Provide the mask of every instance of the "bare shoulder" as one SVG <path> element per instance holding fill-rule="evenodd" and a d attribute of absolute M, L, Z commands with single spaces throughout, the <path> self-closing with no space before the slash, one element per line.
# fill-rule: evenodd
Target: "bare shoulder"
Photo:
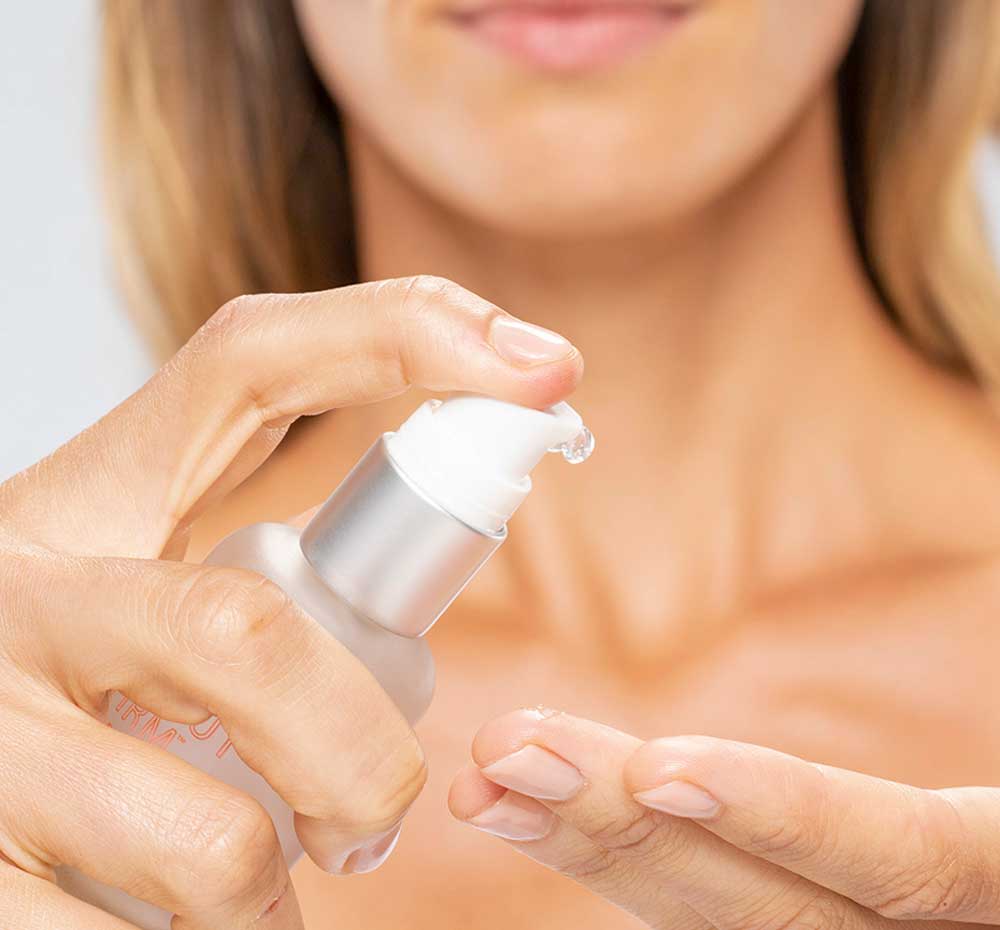
<path fill-rule="evenodd" d="M 873 503 L 889 534 L 915 550 L 973 557 L 993 551 L 1000 554 L 1000 408 L 973 385 L 939 374 L 928 379 L 920 392 L 899 399 L 895 417 L 880 417 L 881 437 L 865 437 L 880 450 L 880 476 Z M 982 575 L 987 585 L 989 572 L 972 567 L 955 571 Z"/>
<path fill-rule="evenodd" d="M 713 673 L 713 690 L 723 682 L 731 697 L 738 693 L 750 741 L 774 745 L 808 758 L 925 786 L 999 783 L 1000 763 L 1000 554 L 986 554 L 974 558 L 920 562 L 838 579 L 780 598 L 746 619 Z"/>

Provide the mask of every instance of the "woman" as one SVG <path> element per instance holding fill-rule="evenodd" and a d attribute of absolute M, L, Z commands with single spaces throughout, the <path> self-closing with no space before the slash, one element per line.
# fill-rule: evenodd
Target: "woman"
<path fill-rule="evenodd" d="M 0 808 L 0 924 L 124 928 L 44 881 L 61 862 L 177 913 L 176 930 L 230 926 L 292 927 L 305 926 L 474 927 L 879 927 L 913 917 L 1000 921 L 995 891 L 989 793 L 912 790 L 733 742 L 642 738 L 685 732 L 735 739 L 917 785 L 987 784 L 1000 774 L 994 609 L 1000 595 L 1000 433 L 989 401 L 1000 367 L 993 274 L 973 194 L 971 154 L 993 115 L 1000 64 L 1000 11 L 991 0 L 638 0 L 409 0 L 108 3 L 106 25 L 107 136 L 128 282 L 149 335 L 168 355 L 217 312 L 143 390 L 53 456 L 0 488 L 4 532 Z M 404 387 L 477 390 L 538 407 L 565 397 L 580 381 L 583 354 L 589 369 L 573 400 L 598 438 L 599 454 L 579 470 L 545 464 L 503 550 L 433 633 L 440 692 L 416 739 L 363 668 L 273 587 L 252 574 L 192 565 L 227 531 L 258 519 L 285 518 L 317 503 L 379 431 L 398 424 L 417 401 Z M 309 856 L 330 872 L 368 872 L 386 861 L 408 810 L 399 848 L 375 875 L 336 882 L 304 865 L 293 889 L 260 806 L 157 749 L 101 727 L 113 689 L 167 719 L 193 723 L 217 713 L 238 750 L 292 805 Z"/>

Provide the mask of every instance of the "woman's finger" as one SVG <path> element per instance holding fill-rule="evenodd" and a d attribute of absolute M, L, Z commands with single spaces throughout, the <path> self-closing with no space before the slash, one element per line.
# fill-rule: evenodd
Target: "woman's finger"
<path fill-rule="evenodd" d="M 583 370 L 578 352 L 561 337 L 523 323 L 456 285 L 438 278 L 416 277 L 303 295 L 268 295 L 240 298 L 222 308 L 148 384 L 99 422 L 31 470 L 8 482 L 0 506 L 9 524 L 37 543 L 77 553 L 156 557 L 245 446 L 266 427 L 283 427 L 297 416 L 387 398 L 415 384 L 434 390 L 468 390 L 532 406 L 550 405 L 572 391 Z M 273 445 L 273 435 L 251 457 L 251 466 Z"/>
<path fill-rule="evenodd" d="M 321 867 L 334 872 L 371 870 L 388 854 L 404 814 L 421 789 L 426 775 L 423 752 L 409 724 L 366 667 L 273 583 L 250 571 L 141 560 L 65 558 L 44 553 L 21 561 L 20 582 L 10 594 L 19 615 L 34 618 L 34 637 L 15 647 L 14 658 L 45 672 L 76 704 L 103 718 L 105 694 L 114 690 L 131 698 L 112 702 L 111 711 L 134 734 L 189 758 L 194 752 L 209 760 L 221 779 L 231 766 L 233 778 L 243 778 L 241 760 L 261 774 L 296 813 L 295 825 L 305 850 Z M 422 642 L 395 637 L 384 650 L 418 650 L 427 648 Z M 200 723 L 212 714 L 222 722 L 213 725 Z"/>
<path fill-rule="evenodd" d="M 175 914 L 174 930 L 216 930 L 223 927 L 249 927 L 266 915 L 266 930 L 301 930 L 302 924 L 274 827 L 265 810 L 251 796 L 221 783 L 170 754 L 104 726 L 51 693 L 5 695 L 5 705 L 16 722 L 0 764 L 0 810 L 4 810 L 4 853 L 12 864 L 42 876 L 56 866 L 67 866 L 103 884 Z M 97 889 L 92 903 L 102 903 Z"/>
<path fill-rule="evenodd" d="M 826 766 L 817 765 L 769 749 L 705 737 L 678 737 L 651 741 L 640 747 L 624 769 L 629 790 L 643 806 L 694 820 L 729 843 L 834 890 L 887 917 L 995 922 L 1000 918 L 1000 790 L 981 788 L 924 790 Z"/>
<path fill-rule="evenodd" d="M 559 817 L 546 803 L 502 786 L 486 778 L 475 763 L 471 763 L 455 776 L 449 794 L 449 809 L 456 818 L 502 840 L 540 864 L 573 879 L 597 894 L 639 918 L 651 928 L 668 930 L 712 930 L 710 923 L 663 888 L 645 880 L 628 860 L 618 855 L 613 843 L 602 845 Z"/>
<path fill-rule="evenodd" d="M 520 711 L 490 722 L 477 734 L 472 752 L 482 777 L 538 802 L 556 817 L 548 833 L 525 846 L 528 854 L 575 877 L 658 928 L 673 928 L 699 914 L 703 923 L 720 930 L 764 930 L 775 927 L 839 927 L 845 930 L 867 930 L 881 927 L 887 922 L 846 899 L 785 870 L 745 854 L 689 822 L 677 820 L 637 803 L 625 788 L 622 769 L 641 742 L 607 727 L 567 715 Z M 580 859 L 581 839 L 593 844 L 588 855 Z M 469 822 L 483 827 L 483 812 Z M 495 814 L 486 814 L 486 826 Z"/>
<path fill-rule="evenodd" d="M 49 881 L 23 871 L 0 860 L 0 927 L 12 930 L 71 930 L 137 930 L 134 926 L 66 894 Z"/>

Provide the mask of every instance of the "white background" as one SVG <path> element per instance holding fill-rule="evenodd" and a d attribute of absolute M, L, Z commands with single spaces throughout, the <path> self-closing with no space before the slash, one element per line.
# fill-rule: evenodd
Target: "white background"
<path fill-rule="evenodd" d="M 0 480 L 32 462 L 97 418 L 143 382 L 151 366 L 114 296 L 98 201 L 94 107 L 97 26 L 94 0 L 25 1 L 6 4 L 0 36 Z"/>
<path fill-rule="evenodd" d="M 97 32 L 95 0 L 9 3 L 0 32 L 0 480 L 36 460 L 95 419 L 142 383 L 152 369 L 114 294 L 95 180 L 95 75 Z M 984 160 L 985 193 L 991 202 L 995 230 L 1000 241 L 1000 152 L 991 149 Z"/>

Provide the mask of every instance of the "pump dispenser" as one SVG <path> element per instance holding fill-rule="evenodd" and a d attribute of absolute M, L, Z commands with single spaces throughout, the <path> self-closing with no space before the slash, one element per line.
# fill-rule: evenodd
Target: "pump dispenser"
<path fill-rule="evenodd" d="M 444 509 L 481 533 L 499 533 L 531 489 L 530 473 L 546 452 L 572 440 L 584 430 L 580 416 L 565 402 L 545 410 L 534 410 L 487 398 L 465 395 L 443 402 L 430 401 L 420 407 L 387 441 L 390 456 L 407 475 Z"/>
<path fill-rule="evenodd" d="M 531 489 L 530 471 L 550 448 L 572 440 L 584 429 L 578 414 L 565 402 L 542 412 L 474 395 L 459 395 L 444 402 L 433 399 L 422 404 L 395 433 L 387 434 L 373 446 L 307 527 L 301 538 L 302 552 L 315 570 L 359 612 L 385 629 L 404 636 L 423 635 L 506 537 L 505 524 Z"/>
<path fill-rule="evenodd" d="M 363 662 L 412 724 L 422 716 L 430 702 L 434 683 L 433 659 L 422 637 L 507 537 L 506 523 L 531 490 L 530 472 L 548 451 L 560 451 L 569 462 L 583 462 L 594 448 L 593 438 L 575 411 L 564 402 L 540 411 L 476 395 L 456 395 L 449 400 L 427 400 L 394 432 L 379 437 L 301 533 L 286 524 L 262 523 L 239 530 L 222 541 L 205 562 L 255 570 L 280 585 L 297 603 Z M 112 696 L 110 725 L 119 730 L 154 742 L 220 779 L 253 795 L 270 813 L 290 866 L 302 855 L 290 810 L 262 778 L 242 763 L 216 720 L 194 726 L 158 721 L 121 694 Z M 146 930 L 169 930 L 172 915 L 71 870 L 59 869 L 59 883 L 64 889 Z"/>

